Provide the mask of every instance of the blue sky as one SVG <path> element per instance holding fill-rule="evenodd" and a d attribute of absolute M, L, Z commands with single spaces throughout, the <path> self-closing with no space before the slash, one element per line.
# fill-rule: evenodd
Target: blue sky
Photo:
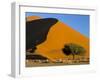
<path fill-rule="evenodd" d="M 26 12 L 26 16 L 40 16 L 42 18 L 56 18 L 63 22 L 71 27 L 75 30 L 76 30 L 82 34 L 87 37 L 89 37 L 89 24 L 90 26 L 89 21 L 90 23 L 89 19 L 90 21 L 90 16 L 89 15 L 85 15 L 71 14 L 61 14 L 55 13 L 57 14 L 53 13 L 38 13 L 34 12 L 36 13 L 32 12 Z"/>

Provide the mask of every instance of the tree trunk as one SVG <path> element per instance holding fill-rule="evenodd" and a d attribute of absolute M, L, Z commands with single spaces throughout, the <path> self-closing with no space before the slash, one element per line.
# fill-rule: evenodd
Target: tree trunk
<path fill-rule="evenodd" d="M 73 54 L 72 53 L 73 59 L 74 60 L 75 59 L 75 55 Z"/>

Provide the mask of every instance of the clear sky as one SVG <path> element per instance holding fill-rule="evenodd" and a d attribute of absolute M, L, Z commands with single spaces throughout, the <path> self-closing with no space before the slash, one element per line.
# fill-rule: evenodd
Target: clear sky
<path fill-rule="evenodd" d="M 90 26 L 89 21 L 90 19 L 89 15 L 85 15 L 71 14 L 61 14 L 55 13 L 57 14 L 53 13 L 38 13 L 34 12 L 36 13 L 32 12 L 26 12 L 26 16 L 38 16 L 42 18 L 56 18 L 61 21 L 73 28 L 75 30 L 76 30 L 82 34 L 87 37 L 89 37 L 89 24 Z"/>

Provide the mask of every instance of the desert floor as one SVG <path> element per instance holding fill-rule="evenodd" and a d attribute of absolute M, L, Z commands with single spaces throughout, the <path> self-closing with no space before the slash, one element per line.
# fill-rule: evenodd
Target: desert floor
<path fill-rule="evenodd" d="M 85 65 L 89 64 L 89 62 L 85 62 L 75 63 L 50 63 L 52 62 L 48 63 L 35 63 L 31 61 L 27 62 L 26 60 L 26 67 L 36 67 L 49 66 L 56 66 L 69 65 Z"/>

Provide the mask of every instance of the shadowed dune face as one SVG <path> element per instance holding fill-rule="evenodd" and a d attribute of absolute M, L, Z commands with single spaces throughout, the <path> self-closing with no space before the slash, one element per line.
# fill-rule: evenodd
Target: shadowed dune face
<path fill-rule="evenodd" d="M 54 18 L 43 18 L 45 19 L 40 19 L 32 20 L 32 18 L 30 22 L 30 20 L 26 22 L 26 50 L 31 49 L 37 49 L 35 47 L 39 44 L 45 41 L 49 30 L 52 26 L 52 25 L 56 24 L 58 20 Z"/>

